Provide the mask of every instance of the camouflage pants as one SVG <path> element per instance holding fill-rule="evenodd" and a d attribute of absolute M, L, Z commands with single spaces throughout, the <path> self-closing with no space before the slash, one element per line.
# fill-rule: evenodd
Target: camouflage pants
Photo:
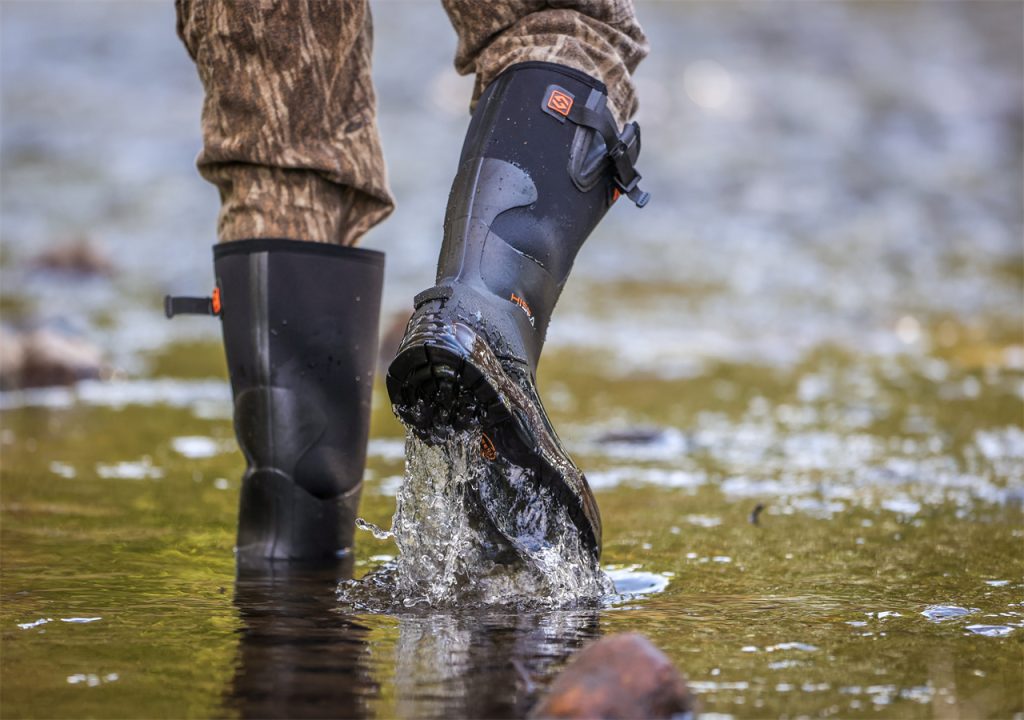
<path fill-rule="evenodd" d="M 219 187 L 221 202 L 218 231 L 220 241 L 262 237 L 288 238 L 350 245 L 394 210 L 375 117 L 375 96 L 371 78 L 372 23 L 366 0 L 176 0 L 178 31 L 197 67 L 205 92 L 202 120 L 203 147 L 197 161 L 202 176 Z M 632 0 L 442 0 L 459 38 L 455 67 L 460 74 L 476 73 L 473 103 L 489 83 L 508 66 L 532 59 L 572 66 L 604 81 L 609 89 L 610 105 L 621 122 L 634 114 L 637 103 L 630 75 L 647 51 L 646 40 L 633 12 Z"/>

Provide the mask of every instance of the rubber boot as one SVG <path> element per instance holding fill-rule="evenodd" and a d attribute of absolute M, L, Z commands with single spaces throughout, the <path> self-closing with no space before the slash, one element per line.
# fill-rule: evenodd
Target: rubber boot
<path fill-rule="evenodd" d="M 586 480 L 559 441 L 536 391 L 536 369 L 550 318 L 580 247 L 613 203 L 624 193 L 640 207 L 648 202 L 634 167 L 640 148 L 639 127 L 631 122 L 620 134 L 607 107 L 605 86 L 582 72 L 550 63 L 530 62 L 510 67 L 485 90 L 472 117 L 447 207 L 436 285 L 415 297 L 415 310 L 387 377 L 387 388 L 397 416 L 425 442 L 439 443 L 456 431 L 480 429 L 481 454 L 486 460 L 508 462 L 527 471 L 559 496 L 595 557 L 600 555 L 601 523 L 597 506 Z M 507 537 L 514 534 L 494 493 L 481 488 L 491 518 Z"/>
<path fill-rule="evenodd" d="M 375 251 L 307 242 L 257 239 L 220 244 L 214 247 L 216 287 L 212 298 L 167 298 L 167 315 L 206 310 L 221 317 L 225 350 L 234 401 L 234 428 L 247 464 L 242 483 L 236 553 L 241 563 L 275 560 L 328 560 L 351 548 L 365 462 L 377 344 L 384 255 Z"/>

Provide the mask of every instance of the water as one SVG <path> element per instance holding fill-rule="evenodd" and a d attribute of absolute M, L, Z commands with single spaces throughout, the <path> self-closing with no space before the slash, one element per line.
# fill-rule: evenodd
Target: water
<path fill-rule="evenodd" d="M 522 716 L 564 662 L 588 640 L 622 630 L 646 633 L 685 673 L 705 712 L 734 717 L 1013 717 L 1024 712 L 1024 287 L 1020 4 L 888 3 L 640 3 L 655 51 L 640 71 L 645 176 L 655 199 L 641 214 L 617 206 L 583 250 L 552 323 L 538 382 L 552 421 L 594 488 L 604 522 L 603 569 L 617 589 L 597 602 L 529 608 L 473 601 L 468 608 L 424 603 L 391 608 L 340 602 L 337 575 L 237 575 L 231 555 L 240 471 L 215 320 L 163 323 L 159 300 L 164 290 L 189 294 L 206 290 L 217 195 L 195 176 L 200 87 L 174 35 L 168 4 L 2 4 L 3 244 L 0 305 L 5 323 L 67 321 L 96 341 L 106 355 L 110 377 L 71 388 L 0 395 L 0 714 L 12 717 L 337 715 L 387 717 Z M 368 242 L 389 252 L 389 307 L 401 308 L 432 279 L 434 244 L 463 129 L 466 85 L 449 70 L 453 40 L 436 3 L 377 3 L 377 64 L 383 129 L 400 209 Z M 405 437 L 378 383 L 361 516 L 377 527 L 390 528 L 403 489 Z M 121 271 L 112 281 L 48 275 L 29 270 L 35 251 L 85 232 L 108 247 Z M 399 545 L 362 530 L 346 574 L 394 588 Z M 426 567 L 445 569 L 443 552 L 428 543 Z M 430 596 L 430 578 L 409 596 Z"/>
<path fill-rule="evenodd" d="M 566 509 L 545 489 L 531 482 L 515 482 L 515 475 L 524 471 L 506 463 L 500 468 L 480 457 L 480 433 L 460 432 L 432 446 L 407 433 L 405 473 L 389 535 L 365 525 L 378 540 L 393 536 L 399 552 L 398 559 L 365 578 L 342 585 L 339 600 L 373 612 L 415 607 L 463 609 L 480 606 L 506 605 L 512 608 L 561 607 L 600 600 L 614 593 L 614 587 L 585 546 Z M 524 495 L 510 505 L 527 508 L 514 523 L 529 535 L 517 534 L 515 545 L 500 532 L 481 501 L 481 489 L 495 472 L 505 472 L 512 495 Z"/>
<path fill-rule="evenodd" d="M 283 708 L 345 707 L 365 716 L 516 715 L 529 705 L 557 668 L 588 639 L 623 630 L 644 631 L 687 674 L 707 711 L 743 716 L 818 714 L 836 705 L 842 714 L 925 715 L 937 706 L 964 713 L 975 707 L 1003 717 L 1018 711 L 1024 619 L 1022 490 L 1024 467 L 1008 370 L 998 370 L 974 398 L 948 399 L 969 371 L 956 370 L 938 384 L 926 380 L 919 362 L 832 355 L 786 371 L 724 364 L 709 378 L 603 381 L 583 371 L 586 355 L 558 350 L 547 356 L 545 396 L 565 398 L 552 417 L 593 479 L 606 526 L 603 568 L 626 597 L 554 609 L 488 604 L 484 589 L 463 609 L 443 603 L 444 548 L 420 541 L 437 576 L 410 586 L 409 597 L 432 597 L 432 604 L 382 608 L 377 594 L 338 599 L 336 579 L 235 577 L 231 551 L 240 462 L 225 415 L 227 393 L 215 401 L 190 380 L 161 380 L 181 393 L 173 404 L 139 393 L 116 406 L 92 390 L 70 407 L 31 406 L 3 411 L 3 664 L 6 709 L 12 715 L 106 714 L 127 704 L 151 715 L 212 714 L 276 714 Z M 403 429 L 394 421 L 379 387 L 362 516 L 370 523 L 388 529 L 404 491 Z M 811 396 L 803 377 L 832 375 L 870 379 L 881 421 L 844 423 L 841 408 L 859 405 L 857 393 Z M 360 531 L 351 574 L 382 578 L 381 590 L 395 591 L 396 540 Z M 649 442 L 604 442 L 609 427 L 663 427 Z M 216 373 L 221 351 L 212 343 L 199 353 Z M 708 393 L 707 383 L 730 382 L 736 394 Z M 748 520 L 755 504 L 765 505 L 758 526 Z M 432 451 L 412 462 L 437 461 Z M 686 442 L 663 442 L 677 432 Z M 111 474 L 107 467 L 139 469 Z M 609 406 L 624 414 L 609 420 Z"/>

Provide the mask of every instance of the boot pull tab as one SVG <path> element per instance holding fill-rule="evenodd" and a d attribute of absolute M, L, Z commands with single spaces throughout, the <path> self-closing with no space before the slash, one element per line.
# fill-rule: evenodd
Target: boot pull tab
<path fill-rule="evenodd" d="M 165 314 L 167 318 L 172 318 L 176 315 L 190 314 L 195 315 L 206 315 L 219 316 L 221 312 L 221 295 L 219 287 L 215 287 L 210 297 L 165 296 L 164 301 Z"/>

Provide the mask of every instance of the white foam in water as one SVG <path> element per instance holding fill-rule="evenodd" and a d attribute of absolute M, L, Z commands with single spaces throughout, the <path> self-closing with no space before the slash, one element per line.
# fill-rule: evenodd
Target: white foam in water
<path fill-rule="evenodd" d="M 187 458 L 194 459 L 207 458 L 212 457 L 226 450 L 223 445 L 212 438 L 205 436 L 180 436 L 172 439 L 171 444 L 172 448 L 179 454 Z"/>
<path fill-rule="evenodd" d="M 664 591 L 670 582 L 669 577 L 664 575 L 640 571 L 638 565 L 633 565 L 620 568 L 610 567 L 606 568 L 607 574 L 613 582 L 616 594 L 623 599 L 633 599 Z"/>
<path fill-rule="evenodd" d="M 74 685 L 84 684 L 89 687 L 96 687 L 104 683 L 114 682 L 120 679 L 118 673 L 111 673 L 101 676 L 94 673 L 77 673 L 67 677 L 67 683 Z"/>
<path fill-rule="evenodd" d="M 338 597 L 370 611 L 393 608 L 396 598 L 406 608 L 486 605 L 559 606 L 600 598 L 613 592 L 612 583 L 599 567 L 582 540 L 566 509 L 544 490 L 508 479 L 512 492 L 532 492 L 523 502 L 540 527 L 537 535 L 556 540 L 518 551 L 488 523 L 476 489 L 490 470 L 479 454 L 479 436 L 463 433 L 433 447 L 409 435 L 407 440 L 405 480 L 399 493 L 391 530 L 399 550 L 398 559 L 359 582 L 343 583 Z"/>
<path fill-rule="evenodd" d="M 804 652 L 813 652 L 819 649 L 815 646 L 810 644 L 799 642 L 786 642 L 766 647 L 766 652 L 787 651 L 794 650 Z"/>
<path fill-rule="evenodd" d="M 153 465 L 151 458 L 145 456 L 138 461 L 126 461 L 110 464 L 100 463 L 96 464 L 96 472 L 99 477 L 106 479 L 132 479 L 136 480 L 147 479 L 160 479 L 164 477 L 164 470 Z"/>
<path fill-rule="evenodd" d="M 29 407 L 67 408 L 76 405 L 117 408 L 135 405 L 149 406 L 164 405 L 175 407 L 205 406 L 213 403 L 230 409 L 230 391 L 226 382 L 218 380 L 186 380 L 162 378 L 156 379 L 122 380 L 112 381 L 90 380 L 82 381 L 69 388 L 43 388 L 0 392 L 0 411 Z"/>

